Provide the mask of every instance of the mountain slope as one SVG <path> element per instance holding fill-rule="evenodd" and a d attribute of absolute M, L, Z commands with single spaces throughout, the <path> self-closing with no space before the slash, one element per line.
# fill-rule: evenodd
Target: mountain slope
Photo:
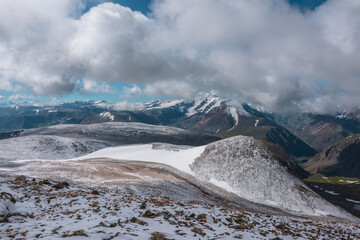
<path fill-rule="evenodd" d="M 266 146 L 260 142 L 250 137 L 236 137 L 227 139 L 208 145 L 203 153 L 195 160 L 191 166 L 192 171 L 201 179 L 221 185 L 227 186 L 229 190 L 244 198 L 252 201 L 274 206 L 292 212 L 296 212 L 308 215 L 320 215 L 324 214 L 342 215 L 341 211 L 337 208 L 329 204 L 309 189 L 297 178 L 287 171 L 288 166 L 283 166 L 279 160 L 274 157 Z"/>
<path fill-rule="evenodd" d="M 310 190 L 295 176 L 290 172 L 296 172 L 295 163 L 289 164 L 286 161 L 278 159 L 279 155 L 272 154 L 269 148 L 263 143 L 250 137 L 238 136 L 215 142 L 206 146 L 192 148 L 180 149 L 173 146 L 160 146 L 146 145 L 124 146 L 100 150 L 89 155 L 81 157 L 82 160 L 106 158 L 131 161 L 144 162 L 152 162 L 164 164 L 171 166 L 183 172 L 191 174 L 197 178 L 204 182 L 213 184 L 218 187 L 222 188 L 247 200 L 279 208 L 292 213 L 307 215 L 331 215 L 343 218 L 347 218 L 351 216 L 342 210 L 330 204 Z"/>
<path fill-rule="evenodd" d="M 336 115 L 312 114 L 311 113 L 284 115 L 274 114 L 274 119 L 281 125 L 285 127 L 305 141 L 318 151 L 321 151 L 328 146 L 349 136 L 360 133 L 360 110 L 355 110 L 351 112 L 346 112 Z"/>
<path fill-rule="evenodd" d="M 266 140 L 267 140 L 272 143 L 277 144 L 281 146 L 294 156 L 298 157 L 305 156 L 314 156 L 316 153 L 316 151 L 299 138 L 291 133 L 286 129 L 282 127 L 275 127 L 277 128 L 272 128 L 268 131 L 266 133 Z"/>
<path fill-rule="evenodd" d="M 57 125 L 53 126 L 27 130 L 21 133 L 20 136 L 24 136 L 36 134 L 39 135 L 51 135 L 72 137 L 96 139 L 97 140 L 105 141 L 116 144 L 129 144 L 155 142 L 164 142 L 178 144 L 195 145 L 193 146 L 202 145 L 220 139 L 217 137 L 205 134 L 192 133 L 186 130 L 173 127 L 150 125 L 148 124 L 138 123 L 108 122 L 106 123 L 94 124 L 72 125 L 73 124 Z"/>
<path fill-rule="evenodd" d="M 87 139 L 81 139 L 66 137 L 39 135 L 32 135 L 30 136 L 19 137 L 0 140 L 0 161 L 18 160 L 41 159 L 66 159 L 80 156 L 111 146 L 105 142 Z"/>
<path fill-rule="evenodd" d="M 353 177 L 360 178 L 360 135 L 354 135 L 346 138 L 337 142 L 326 148 L 320 153 L 310 160 L 305 164 L 305 170 L 315 173 L 320 173 L 326 176 L 336 176 Z"/>

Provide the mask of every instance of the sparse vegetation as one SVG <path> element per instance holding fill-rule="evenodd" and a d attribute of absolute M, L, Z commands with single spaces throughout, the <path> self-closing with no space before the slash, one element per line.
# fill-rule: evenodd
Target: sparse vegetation
<path fill-rule="evenodd" d="M 359 229 L 357 225 L 342 222 L 330 223 L 330 222 L 293 217 L 272 215 L 242 211 L 236 207 L 212 205 L 203 202 L 183 201 L 173 200 L 167 197 L 139 194 L 129 191 L 102 188 L 96 189 L 102 194 L 96 195 L 90 193 L 95 189 L 71 183 L 68 188 L 57 189 L 50 187 L 58 182 L 33 179 L 29 180 L 24 177 L 14 180 L 0 175 L 0 185 L 6 188 L 16 200 L 15 204 L 11 200 L 10 194 L 2 194 L 2 197 L 10 201 L 16 211 L 17 206 L 31 210 L 37 209 L 32 215 L 21 216 L 15 212 L 11 213 L 7 221 L 0 224 L 0 232 L 10 239 L 31 239 L 36 238 L 53 239 L 58 238 L 99 239 L 128 239 L 129 235 L 133 239 L 167 240 L 174 239 L 174 234 L 185 239 L 197 239 L 201 238 L 218 239 L 258 238 L 279 239 L 287 238 L 300 239 L 354 239 Z M 146 210 L 138 207 L 146 201 L 147 204 Z M 96 213 L 93 209 L 99 209 Z M 49 197 L 53 200 L 48 202 Z"/>
<path fill-rule="evenodd" d="M 311 182 L 325 183 L 338 184 L 346 185 L 347 184 L 352 184 L 358 182 L 360 182 L 360 179 L 356 178 L 342 177 L 327 177 L 323 175 L 319 174 L 315 174 L 305 179 L 304 180 L 304 181 Z"/>

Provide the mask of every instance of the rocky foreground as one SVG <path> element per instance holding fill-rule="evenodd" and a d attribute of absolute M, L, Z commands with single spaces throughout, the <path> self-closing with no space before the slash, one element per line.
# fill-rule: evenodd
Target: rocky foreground
<path fill-rule="evenodd" d="M 349 222 L 327 221 L 321 219 L 292 217 L 248 212 L 228 205 L 214 204 L 207 202 L 187 200 L 177 200 L 148 191 L 144 192 L 141 187 L 131 185 L 115 188 L 88 187 L 79 184 L 40 179 L 34 179 L 23 176 L 16 177 L 0 175 L 0 239 L 7 239 L 155 239 L 159 240 L 164 239 L 360 239 L 360 226 Z"/>

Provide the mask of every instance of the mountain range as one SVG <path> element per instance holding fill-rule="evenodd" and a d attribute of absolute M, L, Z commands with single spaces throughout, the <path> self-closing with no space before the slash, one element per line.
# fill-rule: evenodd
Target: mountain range
<path fill-rule="evenodd" d="M 24 235 L 30 237 L 78 236 L 111 239 L 121 235 L 125 239 L 143 239 L 151 235 L 164 237 L 155 239 L 179 239 L 180 234 L 188 239 L 210 236 L 232 239 L 245 236 L 251 238 L 268 237 L 272 239 L 297 237 L 301 239 L 330 237 L 335 239 L 350 238 L 359 234 L 358 227 L 360 212 L 357 208 L 360 202 L 358 179 L 339 178 L 339 173 L 343 176 L 358 177 L 359 135 L 354 135 L 360 117 L 354 113 L 331 116 L 308 114 L 279 115 L 250 104 L 222 99 L 211 94 L 192 102 L 180 100 L 147 102 L 135 110 L 120 110 L 117 104 L 102 101 L 88 101 L 51 104 L 20 104 L 0 107 L 0 183 L 3 191 L 0 196 L 0 216 L 4 224 L 0 226 L 0 232 L 8 231 L 9 224 L 16 226 L 7 236 Z M 45 216 L 49 221 L 49 226 L 41 224 Z M 329 125 L 338 128 L 336 134 L 330 129 Z M 230 218 L 230 212 L 238 214 L 236 218 Z M 309 132 L 314 127 L 322 130 Z M 333 178 L 341 184 L 332 184 Z M 137 225 L 149 226 L 140 229 Z M 225 216 L 221 221 L 216 219 Z"/>
<path fill-rule="evenodd" d="M 80 101 L 51 104 L 22 104 L 5 106 L 1 106 L 0 119 L 0 139 L 16 134 L 16 130 L 27 129 L 60 124 L 84 124 L 108 122 L 136 122 L 157 125 L 173 126 L 196 132 L 211 134 L 221 137 L 226 137 L 239 135 L 252 136 L 282 146 L 293 156 L 301 159 L 313 156 L 318 152 L 337 141 L 360 132 L 360 111 L 346 112 L 335 115 L 325 115 L 305 113 L 301 114 L 282 114 L 274 113 L 253 105 L 231 100 L 225 100 L 210 94 L 190 102 L 182 100 L 159 100 L 145 103 L 135 110 L 124 110 L 118 109 L 117 105 L 103 101 Z"/>

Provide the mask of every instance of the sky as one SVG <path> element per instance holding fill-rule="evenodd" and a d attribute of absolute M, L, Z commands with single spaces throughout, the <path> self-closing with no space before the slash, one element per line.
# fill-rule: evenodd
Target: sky
<path fill-rule="evenodd" d="M 360 1 L 356 0 L 155 0 L 117 0 L 112 2 L 100 0 L 0 0 L 0 102 L 46 101 L 50 100 L 69 101 L 90 99 L 129 103 L 154 99 L 192 99 L 201 92 L 214 92 L 223 98 L 237 98 L 242 101 L 261 105 L 272 111 L 304 111 L 327 113 L 358 105 L 360 98 Z"/>

